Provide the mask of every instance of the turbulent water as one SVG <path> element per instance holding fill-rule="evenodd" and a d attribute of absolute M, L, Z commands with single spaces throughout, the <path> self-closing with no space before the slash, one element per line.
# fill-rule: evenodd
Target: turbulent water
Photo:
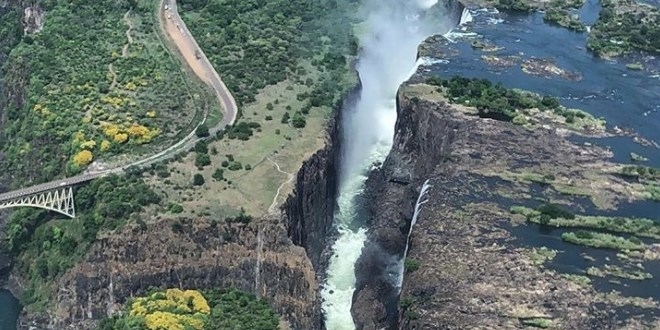
<path fill-rule="evenodd" d="M 335 214 L 335 220 L 340 235 L 333 247 L 333 254 L 327 270 L 327 279 L 322 291 L 326 329 L 331 330 L 351 330 L 355 328 L 350 309 L 356 280 L 354 267 L 366 239 L 366 229 L 359 226 L 360 222 L 358 214 L 359 205 L 358 200 L 371 167 L 385 159 L 392 145 L 396 115 L 395 97 L 398 87 L 413 74 L 419 64 L 416 60 L 418 46 L 428 36 L 448 32 L 450 24 L 444 19 L 446 11 L 438 6 L 435 0 L 408 1 L 404 0 L 373 0 L 363 4 L 363 9 L 366 14 L 366 30 L 360 37 L 361 52 L 357 67 L 362 85 L 360 98 L 353 109 L 346 109 L 343 125 L 343 152 L 340 173 L 338 208 Z"/>

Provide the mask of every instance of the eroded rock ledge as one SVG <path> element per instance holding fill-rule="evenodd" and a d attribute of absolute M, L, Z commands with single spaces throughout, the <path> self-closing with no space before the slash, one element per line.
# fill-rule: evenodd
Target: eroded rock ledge
<path fill-rule="evenodd" d="M 577 145 L 568 141 L 566 129 L 545 125 L 532 128 L 479 117 L 467 107 L 450 104 L 435 87 L 424 84 L 419 75 L 400 88 L 397 98 L 398 115 L 394 145 L 381 170 L 372 173 L 367 183 L 368 207 L 370 217 L 368 241 L 355 269 L 358 279 L 352 312 L 359 329 L 523 329 L 534 323 L 564 329 L 643 329 L 643 321 L 629 316 L 622 325 L 614 316 L 616 308 L 633 308 L 643 314 L 659 307 L 656 301 L 630 299 L 598 293 L 590 285 L 581 285 L 554 271 L 538 266 L 532 249 L 517 246 L 511 233 L 512 216 L 508 210 L 512 203 L 537 197 L 548 198 L 572 205 L 577 199 L 593 208 L 607 208 L 619 202 L 636 199 L 634 185 L 616 176 L 607 150 L 594 146 Z M 416 265 L 406 270 L 400 301 L 391 274 L 394 259 L 402 256 L 419 188 L 427 178 L 431 186 L 413 231 L 408 259 Z M 543 185 L 519 179 L 531 173 L 542 173 L 553 179 Z M 570 191 L 579 187 L 581 198 L 572 198 Z"/>

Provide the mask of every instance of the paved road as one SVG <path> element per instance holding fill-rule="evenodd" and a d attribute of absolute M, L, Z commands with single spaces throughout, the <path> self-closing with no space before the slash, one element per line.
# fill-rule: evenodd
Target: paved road
<path fill-rule="evenodd" d="M 236 121 L 237 109 L 235 100 L 190 32 L 178 13 L 175 0 L 161 0 L 158 15 L 159 21 L 169 40 L 177 49 L 179 53 L 191 68 L 195 74 L 212 88 L 224 111 L 223 119 L 214 127 L 210 129 L 211 135 Z M 191 149 L 199 139 L 195 135 L 196 128 L 192 132 L 175 144 L 159 153 L 137 161 L 130 164 L 115 168 L 87 172 L 83 174 L 0 194 L 0 202 L 39 193 L 58 188 L 85 182 L 113 173 L 117 174 L 131 167 L 140 167 L 147 166 L 171 157 L 182 151 Z M 201 123 L 205 123 L 208 115 L 207 108 Z"/>

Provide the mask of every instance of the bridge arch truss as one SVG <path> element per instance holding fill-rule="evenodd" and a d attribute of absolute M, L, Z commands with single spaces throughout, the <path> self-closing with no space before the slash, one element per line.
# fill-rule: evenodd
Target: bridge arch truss
<path fill-rule="evenodd" d="M 60 213 L 71 218 L 75 218 L 75 207 L 72 187 L 64 187 L 56 189 L 45 191 L 39 193 L 17 197 L 0 201 L 0 209 L 19 207 L 36 207 Z"/>

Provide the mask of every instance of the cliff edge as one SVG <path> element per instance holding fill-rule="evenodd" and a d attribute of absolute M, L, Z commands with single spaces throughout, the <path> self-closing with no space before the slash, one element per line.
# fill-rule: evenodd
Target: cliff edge
<path fill-rule="evenodd" d="M 606 135 L 604 124 L 584 113 L 577 119 L 566 109 L 558 106 L 552 111 L 534 108 L 498 112 L 457 103 L 448 94 L 453 83 L 472 86 L 482 81 L 444 81 L 417 73 L 398 92 L 396 133 L 392 150 L 381 168 L 372 173 L 367 182 L 369 225 L 368 241 L 356 266 L 357 288 L 353 298 L 352 314 L 359 329 L 521 329 L 531 327 L 574 329 L 642 329 L 658 323 L 654 319 L 635 317 L 616 318 L 617 313 L 628 308 L 649 316 L 657 311 L 658 303 L 651 299 L 624 297 L 615 291 L 606 293 L 597 291 L 586 276 L 560 273 L 544 264 L 556 255 L 556 250 L 526 246 L 514 233 L 523 220 L 509 210 L 513 206 L 538 204 L 542 201 L 556 203 L 573 210 L 614 210 L 617 204 L 644 199 L 638 182 L 626 180 L 619 175 L 621 166 L 612 162 L 609 150 L 589 144 L 581 146 L 568 140 L 571 135 Z M 426 179 L 430 186 L 422 201 L 415 225 L 411 228 L 416 200 Z M 403 261 L 408 233 L 412 230 L 408 253 Z"/>

